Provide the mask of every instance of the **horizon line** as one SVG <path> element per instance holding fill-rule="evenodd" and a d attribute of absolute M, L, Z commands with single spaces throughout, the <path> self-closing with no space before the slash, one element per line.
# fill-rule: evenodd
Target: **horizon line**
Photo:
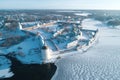
<path fill-rule="evenodd" d="M 53 8 L 49 9 L 50 8 L 46 9 L 48 8 L 44 9 L 36 9 L 38 8 L 34 9 L 30 8 L 30 9 L 18 8 L 20 9 L 8 8 L 9 9 L 5 8 L 7 9 L 0 9 L 1 10 L 120 10 L 120 9 L 51 9 Z"/>

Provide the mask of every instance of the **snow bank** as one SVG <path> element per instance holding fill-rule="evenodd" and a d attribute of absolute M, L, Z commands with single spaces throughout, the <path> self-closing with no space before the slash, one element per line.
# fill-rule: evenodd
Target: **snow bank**
<path fill-rule="evenodd" d="M 21 52 L 19 53 L 23 53 L 21 55 L 17 55 L 17 59 L 18 59 L 23 63 L 29 64 L 32 63 L 41 63 L 41 58 L 39 49 L 40 45 L 39 43 L 39 39 L 35 38 L 37 37 L 33 37 L 28 39 L 27 39 L 23 42 L 17 45 L 11 47 L 7 49 L 7 54 L 9 52 L 13 52 L 14 51 L 18 53 Z M 20 50 L 17 48 L 19 47 L 23 48 Z"/>
<path fill-rule="evenodd" d="M 12 77 L 14 75 L 11 71 L 10 73 L 10 68 L 9 68 L 11 65 L 11 61 L 4 57 L 5 56 L 0 56 L 0 79 L 3 78 Z"/>
<path fill-rule="evenodd" d="M 3 78 L 8 78 L 13 76 L 14 75 L 11 71 L 10 73 L 10 68 L 6 69 L 0 70 L 0 79 Z"/>

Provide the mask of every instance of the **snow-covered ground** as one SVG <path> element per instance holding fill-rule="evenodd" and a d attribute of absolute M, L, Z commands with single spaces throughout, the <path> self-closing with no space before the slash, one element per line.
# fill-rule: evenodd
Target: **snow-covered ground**
<path fill-rule="evenodd" d="M 5 78 L 13 76 L 14 75 L 10 70 L 10 68 L 11 62 L 3 56 L 0 56 L 0 78 L 3 78 L 7 77 Z"/>
<path fill-rule="evenodd" d="M 90 13 L 74 13 L 74 15 L 87 17 L 88 16 L 93 14 Z"/>
<path fill-rule="evenodd" d="M 84 19 L 82 26 L 84 26 L 92 28 L 97 27 L 95 26 L 99 25 L 99 33 L 100 33 L 99 37 L 99 41 L 96 45 L 91 48 L 86 52 L 82 54 L 81 54 L 78 52 L 74 52 L 74 55 L 68 56 L 59 60 L 55 63 L 57 66 L 57 70 L 55 74 L 52 79 L 53 80 L 120 80 L 120 47 L 120 42 L 119 44 L 120 36 L 120 30 L 116 29 L 110 29 L 106 27 L 101 27 L 103 26 L 101 22 L 90 19 L 86 19 L 85 21 Z"/>
<path fill-rule="evenodd" d="M 72 30 L 75 28 L 71 28 L 74 26 L 70 25 L 66 27 L 71 31 L 67 32 L 66 31 L 68 30 L 64 30 L 64 32 L 62 34 L 64 35 L 60 36 L 60 35 L 54 38 L 53 35 L 54 30 L 58 28 L 56 27 L 60 28 L 57 25 L 49 26 L 49 30 L 48 28 L 36 28 L 31 30 L 27 29 L 25 30 L 28 30 L 30 32 L 38 35 L 39 32 L 40 36 L 41 34 L 45 42 L 45 46 L 46 45 L 50 48 L 52 52 L 50 53 L 51 55 L 51 59 L 50 59 L 47 61 L 44 62 L 49 62 L 53 61 L 52 62 L 56 61 L 57 58 L 65 57 L 65 56 L 73 54 L 73 51 L 76 51 L 76 48 L 77 50 L 79 49 L 79 52 L 82 52 L 87 50 L 91 45 L 89 46 L 85 46 L 87 45 L 89 40 L 93 38 L 93 34 L 92 33 L 96 34 L 95 33 L 97 32 L 95 32 L 97 28 L 92 25 L 95 23 L 92 23 L 89 29 L 91 29 L 91 30 L 87 30 L 86 32 L 86 29 L 88 26 L 84 26 L 84 30 L 82 32 L 82 29 L 80 34 L 82 35 L 77 34 L 79 36 L 75 36 L 75 35 L 76 33 Z M 79 46 L 76 46 L 78 45 L 73 43 L 71 42 L 74 42 L 74 39 L 76 43 L 79 43 Z M 87 21 L 85 22 L 89 22 L 87 24 L 89 25 L 90 19 L 86 19 Z M 72 46 L 67 47 L 70 42 L 71 43 L 72 43 L 72 45 Z M 23 59 L 25 58 L 21 59 L 22 60 L 24 61 L 21 62 L 25 62 Z M 93 26 L 95 30 L 92 30 L 93 28 Z M 81 41 L 78 40 L 83 40 L 83 42 Z M 66 35 L 67 37 L 67 38 L 65 37 Z M 38 63 L 38 61 L 35 62 Z M 74 32 L 75 34 L 73 34 Z M 80 47 L 78 48 L 76 47 Z M 82 50 L 81 48 L 82 46 Z M 74 44 L 74 47 L 73 45 Z M 28 59 L 28 56 L 27 57 Z"/>
<path fill-rule="evenodd" d="M 14 75 L 11 71 L 10 73 L 10 68 L 6 68 L 8 69 L 4 69 L 0 70 L 0 79 L 3 78 L 8 78 L 13 76 Z"/>
<path fill-rule="evenodd" d="M 120 72 L 120 67 L 119 69 L 120 63 L 119 65 L 120 58 L 119 60 L 120 54 L 119 56 L 120 48 L 119 50 L 120 45 L 119 41 L 120 39 L 120 35 L 119 37 L 120 30 L 118 29 L 110 29 L 106 27 L 105 26 L 105 25 L 98 21 L 91 19 L 85 19 L 82 24 L 83 29 L 87 29 L 96 30 L 98 27 L 99 29 L 99 35 L 100 33 L 99 41 L 96 45 L 91 48 L 86 52 L 83 53 L 85 54 L 80 54 L 84 52 L 82 50 L 76 51 L 71 51 L 67 53 L 62 54 L 62 50 L 60 54 L 59 54 L 56 52 L 55 51 L 52 55 L 53 57 L 54 58 L 47 62 L 54 62 L 58 57 L 62 57 L 62 59 L 61 59 L 56 62 L 57 68 L 57 70 L 53 78 L 51 79 L 56 80 L 106 80 L 119 80 L 120 78 L 119 76 Z M 32 37 L 30 38 L 29 38 L 20 43 L 9 48 L 4 50 L 0 50 L 0 52 L 8 53 L 11 52 L 16 52 L 17 54 L 17 60 L 18 58 L 21 62 L 29 64 L 34 63 L 38 63 L 39 65 L 42 61 L 41 60 L 41 56 L 39 48 L 40 46 L 39 39 L 36 37 Z M 11 62 L 4 57 L 0 57 L 0 77 L 10 77 L 14 75 L 12 74 L 14 73 L 10 72 L 10 68 Z M 51 45 L 54 49 L 53 45 L 54 46 L 49 40 L 52 36 L 52 34 L 47 33 L 43 31 L 39 30 L 33 30 L 33 32 L 37 32 L 40 31 L 41 33 L 44 37 L 46 39 L 47 45 Z M 24 34 L 20 32 L 19 34 L 21 35 L 25 35 Z M 62 43 L 61 45 L 63 45 Z"/>
<path fill-rule="evenodd" d="M 17 36 L 24 36 L 25 34 L 25 33 L 19 30 L 14 31 L 10 31 L 0 30 L 0 31 L 2 34 L 2 35 L 1 37 L 0 35 L 1 39 L 12 37 Z"/>
<path fill-rule="evenodd" d="M 40 53 L 39 49 L 40 45 L 39 43 L 39 39 L 35 36 L 36 37 L 31 37 L 27 39 L 26 39 L 22 42 L 16 45 L 12 46 L 8 48 L 0 48 L 0 54 L 2 55 L 3 53 L 6 54 L 11 53 L 9 52 L 15 52 L 16 55 L 17 53 L 16 58 L 22 62 L 22 63 L 29 64 L 35 64 L 33 63 L 41 64 L 42 62 Z M 0 56 L 0 78 L 4 78 L 11 77 L 15 74 L 10 71 L 10 66 L 12 65 L 10 60 L 9 60 L 5 57 L 3 56 Z M 14 53 L 10 54 L 12 55 Z"/>
<path fill-rule="evenodd" d="M 25 40 L 25 41 L 20 43 L 20 44 L 13 46 L 7 49 L 7 52 L 13 52 L 14 51 L 20 55 L 17 55 L 17 58 L 22 62 L 27 64 L 32 63 L 41 63 L 41 58 L 39 50 L 40 44 L 39 43 L 39 39 L 38 41 L 37 37 L 32 37 Z M 17 48 L 21 47 L 22 49 L 21 50 Z M 20 53 L 22 54 L 19 54 Z"/>

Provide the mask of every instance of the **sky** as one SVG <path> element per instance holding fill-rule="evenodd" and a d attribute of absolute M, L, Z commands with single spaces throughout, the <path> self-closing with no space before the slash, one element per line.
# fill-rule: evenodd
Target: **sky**
<path fill-rule="evenodd" d="M 0 0 L 0 9 L 105 9 L 120 10 L 120 0 Z"/>

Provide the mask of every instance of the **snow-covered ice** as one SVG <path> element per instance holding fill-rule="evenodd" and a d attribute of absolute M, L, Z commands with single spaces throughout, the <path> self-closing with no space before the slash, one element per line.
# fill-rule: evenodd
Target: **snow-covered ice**
<path fill-rule="evenodd" d="M 119 33 L 120 35 L 120 30 L 116 29 L 111 29 L 102 27 L 98 29 L 100 34 L 99 38 L 99 42 L 96 44 L 86 52 L 82 54 L 81 54 L 78 52 L 77 51 L 74 55 L 68 56 L 59 60 L 55 63 L 57 66 L 57 70 L 55 74 L 52 79 L 53 80 L 120 80 L 120 44 L 119 42 L 120 38 Z M 89 24 L 91 26 L 96 27 L 96 25 L 101 25 L 101 22 L 99 22 L 94 20 L 88 19 L 90 20 L 83 21 L 84 23 L 82 24 Z"/>

